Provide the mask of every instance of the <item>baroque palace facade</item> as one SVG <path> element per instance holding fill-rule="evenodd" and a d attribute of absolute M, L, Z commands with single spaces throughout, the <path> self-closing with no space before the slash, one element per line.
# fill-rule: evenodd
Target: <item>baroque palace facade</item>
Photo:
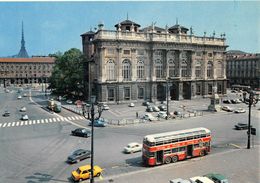
<path fill-rule="evenodd" d="M 212 95 L 213 91 L 213 86 L 217 86 L 217 92 L 221 95 L 226 94 L 226 47 L 224 34 L 219 39 L 214 36 L 206 37 L 206 33 L 201 37 L 193 35 L 192 28 L 190 30 L 178 24 L 165 29 L 152 25 L 142 29 L 140 25 L 127 19 L 127 20 L 115 25 L 116 30 L 104 30 L 104 25 L 100 24 L 97 32 L 90 31 L 81 35 L 83 47 L 83 52 L 87 58 L 85 77 L 85 84 L 87 96 L 96 95 L 99 102 L 116 103 L 124 103 L 142 100 L 155 102 L 165 100 L 167 95 L 172 100 L 191 99 L 201 97 L 208 97 Z"/>

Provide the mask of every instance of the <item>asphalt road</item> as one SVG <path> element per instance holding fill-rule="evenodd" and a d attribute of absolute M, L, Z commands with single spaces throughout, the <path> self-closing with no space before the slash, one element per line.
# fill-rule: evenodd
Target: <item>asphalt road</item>
<path fill-rule="evenodd" d="M 246 131 L 237 131 L 233 129 L 234 125 L 238 122 L 247 122 L 248 114 L 236 114 L 224 112 L 214 114 L 208 114 L 201 117 L 190 118 L 181 120 L 164 121 L 124 126 L 110 126 L 103 128 L 95 128 L 95 154 L 94 159 L 95 163 L 105 169 L 103 175 L 103 180 L 97 179 L 97 181 L 106 182 L 132 182 L 144 182 L 143 175 L 150 182 L 165 182 L 172 178 L 181 177 L 186 178 L 207 173 L 207 171 L 217 171 L 228 176 L 231 182 L 237 182 L 236 175 L 241 177 L 241 171 L 245 173 L 245 177 L 243 182 L 258 183 L 259 179 L 258 175 L 259 171 L 259 158 L 255 155 L 259 154 L 259 149 L 254 149 L 246 152 L 245 148 L 247 141 Z M 5 93 L 0 91 L 0 109 L 1 115 L 7 108 L 11 113 L 10 117 L 0 117 L 0 182 L 7 183 L 18 183 L 25 182 L 29 183 L 52 182 L 70 182 L 70 172 L 79 166 L 90 163 L 89 159 L 85 160 L 73 165 L 69 165 L 65 163 L 66 158 L 71 152 L 79 148 L 83 148 L 90 149 L 90 139 L 71 136 L 70 131 L 80 126 L 87 126 L 86 120 L 75 114 L 64 110 L 57 115 L 46 111 L 32 101 L 27 96 L 17 101 L 17 92 Z M 212 151 L 210 155 L 202 158 L 198 158 L 169 165 L 152 168 L 143 167 L 141 161 L 141 153 L 127 154 L 122 153 L 123 147 L 130 142 L 142 142 L 142 138 L 146 135 L 154 133 L 197 127 L 202 127 L 211 129 L 213 138 L 212 143 Z M 31 120 L 21 125 L 19 118 L 21 114 L 18 110 L 21 106 L 26 106 L 28 110 L 27 114 Z M 252 124 L 259 129 L 259 112 L 254 108 L 252 112 Z M 44 97 L 38 96 L 38 92 L 33 92 L 33 100 L 40 104 L 44 105 Z M 254 139 L 254 144 L 257 148 L 260 145 L 259 134 Z M 131 110 L 126 106 L 121 106 L 122 116 L 125 110 Z M 110 110 L 120 112 L 118 105 Z M 113 115 L 108 111 L 102 115 L 104 117 Z M 251 158 L 246 158 L 248 152 Z M 197 164 L 203 168 L 197 168 Z"/>

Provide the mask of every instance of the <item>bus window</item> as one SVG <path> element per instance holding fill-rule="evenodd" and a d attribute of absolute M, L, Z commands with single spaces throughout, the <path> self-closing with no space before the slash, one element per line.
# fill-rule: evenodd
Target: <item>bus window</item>
<path fill-rule="evenodd" d="M 199 148 L 199 144 L 194 144 L 194 148 Z"/>
<path fill-rule="evenodd" d="M 185 151 L 186 149 L 186 147 L 179 147 L 179 151 Z"/>
<path fill-rule="evenodd" d="M 170 154 L 171 153 L 171 149 L 167 150 L 164 150 L 164 154 Z"/>
<path fill-rule="evenodd" d="M 178 152 L 178 148 L 173 148 L 172 151 L 172 153 L 174 153 Z"/>

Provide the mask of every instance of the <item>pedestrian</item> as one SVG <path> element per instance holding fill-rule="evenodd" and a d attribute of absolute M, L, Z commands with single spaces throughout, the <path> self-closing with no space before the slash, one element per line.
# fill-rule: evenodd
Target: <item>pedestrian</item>
<path fill-rule="evenodd" d="M 138 112 L 136 112 L 136 118 L 138 118 Z"/>

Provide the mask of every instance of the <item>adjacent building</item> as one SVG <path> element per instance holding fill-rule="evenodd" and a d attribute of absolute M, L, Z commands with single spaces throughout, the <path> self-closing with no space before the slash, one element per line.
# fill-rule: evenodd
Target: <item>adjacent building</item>
<path fill-rule="evenodd" d="M 249 86 L 253 89 L 260 89 L 260 54 L 256 54 L 246 53 L 235 51 L 231 51 L 227 53 L 227 72 L 228 86 L 231 87 L 235 85 L 248 86 Z"/>
<path fill-rule="evenodd" d="M 171 27 L 160 28 L 153 25 L 143 28 L 138 24 L 128 19 L 115 25 L 115 30 L 105 30 L 103 24 L 99 24 L 97 32 L 90 31 L 81 35 L 83 47 L 83 51 L 87 59 L 85 77 L 85 86 L 87 96 L 96 95 L 99 102 L 118 103 L 123 103 L 142 100 L 151 101 L 157 101 L 166 100 L 167 93 L 171 100 L 189 99 L 212 96 L 213 86 L 217 86 L 217 92 L 223 96 L 226 92 L 227 81 L 226 76 L 226 46 L 224 34 L 218 39 L 214 34 L 208 38 L 204 32 L 204 36 L 195 36 L 192 30 L 178 24 Z"/>

